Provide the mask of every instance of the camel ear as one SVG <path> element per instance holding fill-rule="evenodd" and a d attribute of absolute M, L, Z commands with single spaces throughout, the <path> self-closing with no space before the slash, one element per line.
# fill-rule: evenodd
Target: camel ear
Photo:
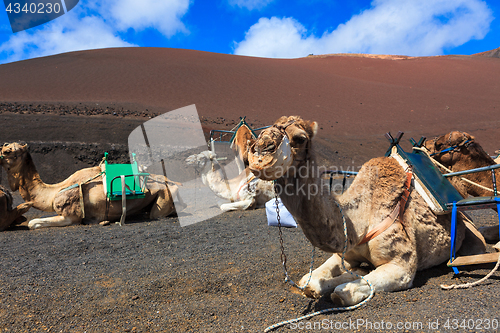
<path fill-rule="evenodd" d="M 314 120 L 311 124 L 312 134 L 311 138 L 312 138 L 317 134 L 318 128 L 318 123 L 315 121 Z"/>

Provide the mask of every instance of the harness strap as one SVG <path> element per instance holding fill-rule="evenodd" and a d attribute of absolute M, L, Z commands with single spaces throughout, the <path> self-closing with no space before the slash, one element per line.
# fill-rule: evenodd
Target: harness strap
<path fill-rule="evenodd" d="M 59 193 L 64 192 L 68 190 L 72 189 L 87 183 L 102 175 L 105 172 L 103 171 L 98 174 L 92 177 L 81 183 L 76 183 L 60 190 Z"/>
<path fill-rule="evenodd" d="M 358 245 L 366 243 L 379 235 L 389 228 L 396 220 L 399 215 L 399 222 L 404 226 L 403 221 L 403 217 L 406 206 L 410 193 L 411 180 L 413 175 L 411 171 L 406 173 L 407 177 L 404 186 L 404 190 L 401 198 L 394 209 L 388 217 L 384 219 L 381 223 L 367 233 Z"/>
<path fill-rule="evenodd" d="M 243 187 L 247 185 L 257 177 L 254 174 L 248 181 L 241 185 L 237 192 L 236 193 L 236 201 L 240 201 L 240 196 L 239 194 Z"/>
<path fill-rule="evenodd" d="M 391 226 L 396 220 L 396 219 L 400 213 L 400 202 L 398 202 L 398 203 L 394 209 L 389 216 L 385 219 L 378 225 L 375 228 L 368 232 L 358 245 L 362 245 L 362 244 L 366 243 L 374 238 L 379 235 Z"/>
<path fill-rule="evenodd" d="M 403 224 L 403 216 L 406 206 L 410 194 L 411 180 L 413 175 L 414 174 L 410 171 L 406 173 L 407 177 L 404 185 L 404 189 L 400 202 L 401 202 L 400 207 L 400 213 L 399 215 L 400 223 Z"/>
<path fill-rule="evenodd" d="M 83 197 L 82 184 L 81 183 L 77 185 L 79 185 L 80 202 L 80 204 L 82 212 L 82 219 L 85 218 L 84 200 Z"/>
<path fill-rule="evenodd" d="M 432 156 L 446 153 L 452 151 L 453 151 L 458 148 L 460 148 L 463 146 L 467 147 L 467 146 L 473 142 L 473 140 L 472 139 L 468 139 L 457 145 L 449 147 L 440 151 L 430 154 L 430 156 Z"/>

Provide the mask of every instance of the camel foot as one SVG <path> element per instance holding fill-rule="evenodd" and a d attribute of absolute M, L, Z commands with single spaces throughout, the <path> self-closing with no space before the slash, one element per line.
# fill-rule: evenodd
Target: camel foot
<path fill-rule="evenodd" d="M 42 224 L 40 223 L 38 223 L 37 219 L 33 219 L 35 220 L 31 220 L 28 224 L 29 229 L 34 230 L 42 227 Z"/>
<path fill-rule="evenodd" d="M 18 212 L 22 215 L 23 214 L 24 214 L 32 207 L 33 203 L 31 202 L 24 202 L 26 203 L 19 204 L 17 207 Z"/>
<path fill-rule="evenodd" d="M 492 247 L 498 252 L 500 252 L 500 242 L 498 242 Z"/>
<path fill-rule="evenodd" d="M 348 283 L 338 286 L 335 290 L 331 295 L 331 299 L 335 304 L 343 306 L 352 306 L 357 304 L 361 302 L 365 299 L 370 295 L 370 287 L 366 285 L 364 281 L 356 280 L 356 281 Z M 365 285 L 360 285 L 361 282 Z"/>
<path fill-rule="evenodd" d="M 321 295 L 314 289 L 309 286 L 308 285 L 305 289 L 301 290 L 302 295 L 308 298 L 317 299 L 321 297 Z"/>
<path fill-rule="evenodd" d="M 99 224 L 103 226 L 109 225 L 112 223 L 109 221 L 101 221 Z"/>

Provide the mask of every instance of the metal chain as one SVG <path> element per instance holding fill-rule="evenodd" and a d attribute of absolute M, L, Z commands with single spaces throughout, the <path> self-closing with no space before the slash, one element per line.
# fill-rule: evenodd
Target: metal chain
<path fill-rule="evenodd" d="M 283 265 L 284 272 L 285 276 L 284 282 L 287 283 L 287 282 L 298 289 L 303 290 L 307 287 L 311 279 L 314 263 L 315 251 L 315 247 L 313 246 L 310 266 L 309 273 L 309 277 L 307 283 L 302 287 L 298 285 L 289 277 L 286 264 L 287 263 L 287 259 L 284 248 L 283 233 L 282 234 L 281 219 L 279 209 L 278 191 L 277 188 L 276 181 L 274 181 L 275 199 L 277 218 L 279 233 L 280 248 L 281 250 L 280 258 Z"/>
<path fill-rule="evenodd" d="M 284 249 L 284 244 L 282 230 L 280 214 L 279 209 L 278 190 L 276 180 L 274 183 L 275 197 L 275 201 L 277 218 L 279 233 L 280 248 L 281 252 L 280 257 L 284 270 L 285 274 L 285 282 L 289 281 L 288 277 L 286 264 L 287 262 L 287 258 Z"/>
<path fill-rule="evenodd" d="M 325 309 L 308 314 L 294 319 L 284 321 L 270 326 L 264 330 L 264 333 L 269 332 L 279 327 L 296 322 L 303 320 L 308 319 L 315 316 L 332 312 L 336 311 L 340 311 L 353 310 L 358 308 L 362 306 L 372 299 L 375 293 L 375 290 L 372 284 L 363 276 L 361 276 L 349 270 L 345 266 L 345 255 L 347 251 L 348 239 L 347 227 L 346 220 L 341 207 L 338 203 L 336 203 L 339 209 L 342 216 L 344 233 L 345 238 L 344 247 L 341 258 L 341 264 L 343 269 L 348 273 L 364 281 L 369 285 L 370 289 L 370 293 L 368 297 L 359 303 L 352 306 L 342 307 L 338 307 Z M 500 263 L 500 256 L 498 261 Z"/>

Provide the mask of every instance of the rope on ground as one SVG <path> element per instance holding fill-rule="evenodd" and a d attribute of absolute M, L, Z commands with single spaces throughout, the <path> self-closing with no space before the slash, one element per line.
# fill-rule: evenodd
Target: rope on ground
<path fill-rule="evenodd" d="M 315 312 L 293 319 L 281 322 L 268 327 L 263 331 L 266 333 L 271 331 L 279 327 L 296 322 L 308 319 L 315 316 L 332 312 L 337 311 L 346 311 L 353 310 L 362 306 L 372 299 L 374 295 L 375 291 L 373 286 L 366 278 L 346 269 L 344 262 L 348 239 L 346 222 L 345 217 L 341 208 L 339 204 L 336 203 L 339 209 L 342 216 L 344 232 L 345 240 L 344 246 L 341 258 L 342 267 L 345 271 L 354 276 L 365 281 L 369 285 L 370 289 L 370 295 L 365 299 L 361 302 L 352 306 L 344 307 L 338 307 L 325 309 Z"/>
<path fill-rule="evenodd" d="M 461 284 L 457 285 L 456 284 L 448 285 L 441 285 L 441 288 L 445 290 L 458 289 L 466 289 L 474 286 L 477 285 L 486 280 L 495 272 L 496 272 L 500 265 L 500 254 L 497 261 L 497 262 L 494 268 L 484 277 L 477 281 L 470 283 Z"/>

